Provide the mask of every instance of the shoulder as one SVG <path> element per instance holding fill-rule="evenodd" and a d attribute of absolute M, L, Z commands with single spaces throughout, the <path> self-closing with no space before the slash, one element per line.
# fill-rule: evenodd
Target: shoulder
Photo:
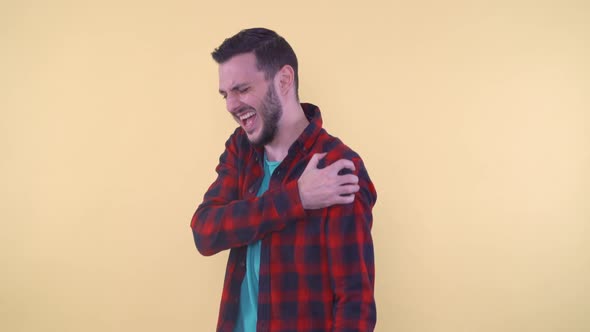
<path fill-rule="evenodd" d="M 226 147 L 230 147 L 230 146 L 237 149 L 246 147 L 246 143 L 249 143 L 247 139 L 247 137 L 244 131 L 241 127 L 237 127 L 234 131 L 229 137 L 226 142 Z"/>
<path fill-rule="evenodd" d="M 369 175 L 368 171 L 364 162 L 360 155 L 354 150 L 337 137 L 331 135 L 322 129 L 314 145 L 312 153 L 327 153 L 325 157 L 318 163 L 318 168 L 323 168 L 341 159 L 351 160 L 355 167 L 354 171 L 347 169 L 342 169 L 338 174 L 346 174 L 353 173 L 359 177 L 359 185 L 361 186 L 361 190 L 372 206 L 375 202 L 377 197 L 377 193 L 374 185 Z"/>
<path fill-rule="evenodd" d="M 226 150 L 228 150 L 232 153 L 236 155 L 243 156 L 252 154 L 254 150 L 245 132 L 241 127 L 237 127 L 227 140 L 225 144 Z"/>
<path fill-rule="evenodd" d="M 220 165 L 224 165 L 239 169 L 243 168 L 246 162 L 253 159 L 252 157 L 255 152 L 246 135 L 242 128 L 238 126 L 225 142 L 225 148 L 219 159 Z"/>
<path fill-rule="evenodd" d="M 327 154 L 322 163 L 318 165 L 321 168 L 334 162 L 340 159 L 347 159 L 353 161 L 355 165 L 364 166 L 361 156 L 337 137 L 331 135 L 326 131 L 323 128 L 319 134 L 313 149 L 313 153 L 321 153 L 326 152 Z"/>

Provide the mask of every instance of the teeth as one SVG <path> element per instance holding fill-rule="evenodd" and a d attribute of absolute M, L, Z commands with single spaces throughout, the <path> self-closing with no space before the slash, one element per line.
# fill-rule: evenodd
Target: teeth
<path fill-rule="evenodd" d="M 251 112 L 246 113 L 240 116 L 239 115 L 240 120 L 244 120 L 251 117 L 251 116 L 255 115 L 255 112 L 251 111 Z"/>

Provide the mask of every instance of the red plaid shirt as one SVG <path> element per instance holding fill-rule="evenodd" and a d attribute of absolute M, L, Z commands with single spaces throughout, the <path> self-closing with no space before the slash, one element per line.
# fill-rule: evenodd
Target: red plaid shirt
<path fill-rule="evenodd" d="M 261 239 L 261 247 L 257 331 L 287 332 L 296 331 L 314 332 L 335 331 L 373 331 L 376 321 L 376 309 L 374 299 L 374 257 L 371 233 L 372 209 L 376 201 L 376 192 L 360 157 L 337 138 L 331 136 L 324 130 L 319 109 L 312 104 L 301 104 L 310 122 L 273 174 L 267 191 L 260 197 L 256 196 L 263 177 L 263 148 L 252 147 L 241 127 L 230 136 L 216 169 L 218 176 L 206 193 L 191 222 L 195 243 L 200 253 L 207 256 L 231 248 L 227 265 L 218 321 L 217 331 L 233 332 L 238 310 L 241 284 L 245 274 L 247 245 Z M 314 210 L 304 210 L 300 199 L 297 182 L 312 155 L 320 152 L 329 152 L 317 167 L 322 168 L 342 158 L 354 161 L 360 188 L 353 203 Z"/>

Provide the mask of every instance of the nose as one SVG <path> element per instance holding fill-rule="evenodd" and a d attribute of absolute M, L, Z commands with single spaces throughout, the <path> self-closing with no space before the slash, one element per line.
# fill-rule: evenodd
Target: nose
<path fill-rule="evenodd" d="M 231 93 L 227 95 L 226 100 L 226 107 L 229 112 L 233 114 L 238 111 L 241 105 L 241 103 L 238 97 L 234 94 Z"/>

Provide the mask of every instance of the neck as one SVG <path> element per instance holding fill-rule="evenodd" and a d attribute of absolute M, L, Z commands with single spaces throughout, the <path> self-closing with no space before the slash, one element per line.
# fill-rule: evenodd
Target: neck
<path fill-rule="evenodd" d="M 309 123 L 299 102 L 295 102 L 295 103 L 283 106 L 283 113 L 281 118 L 279 121 L 275 138 L 269 144 L 265 145 L 265 150 L 268 161 L 282 161 L 287 155 L 289 149 L 305 129 Z"/>

